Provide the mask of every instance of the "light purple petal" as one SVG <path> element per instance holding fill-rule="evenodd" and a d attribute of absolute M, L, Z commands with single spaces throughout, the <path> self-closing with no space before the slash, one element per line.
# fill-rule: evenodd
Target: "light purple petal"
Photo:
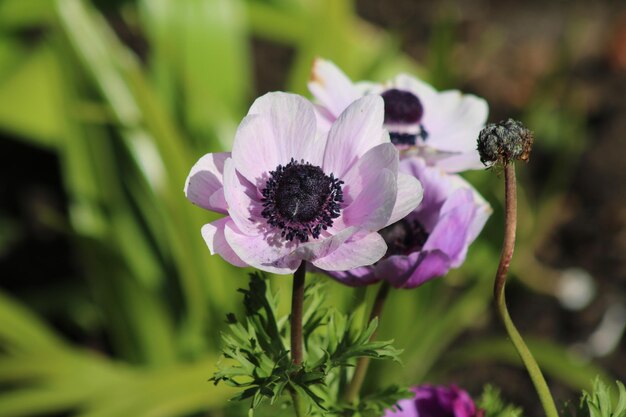
<path fill-rule="evenodd" d="M 458 152 L 467 152 L 475 149 L 477 136 L 487 119 L 488 113 L 488 106 L 485 100 L 472 95 L 464 95 L 456 90 L 440 92 L 435 102 L 428 104 L 438 111 L 424 112 L 423 125 L 429 133 L 428 145 L 443 151 Z"/>
<path fill-rule="evenodd" d="M 223 187 L 223 175 L 224 161 L 230 157 L 230 153 L 209 153 L 200 158 L 192 168 L 186 181 L 184 191 L 186 196 L 192 203 L 208 210 L 224 213 L 228 212 L 224 196 Z"/>
<path fill-rule="evenodd" d="M 280 163 L 284 164 L 289 162 L 292 158 L 298 161 L 302 159 L 314 165 L 321 166 L 326 143 L 325 138 L 317 137 L 315 109 L 313 104 L 300 95 L 281 92 L 266 93 L 265 95 L 255 100 L 250 109 L 248 114 L 256 114 L 261 115 L 268 120 L 273 131 L 280 155 Z"/>
<path fill-rule="evenodd" d="M 390 219 L 397 196 L 397 182 L 396 175 L 387 169 L 383 169 L 368 183 L 367 183 L 362 191 L 349 206 L 344 209 L 341 217 L 344 223 L 348 226 L 355 226 L 368 231 L 377 231 L 384 227 Z"/>
<path fill-rule="evenodd" d="M 314 262 L 315 260 L 326 256 L 338 248 L 359 230 L 355 227 L 349 227 L 331 236 L 318 238 L 305 243 L 299 244 L 297 248 L 291 255 L 300 259 Z"/>
<path fill-rule="evenodd" d="M 370 149 L 380 144 L 390 142 L 388 134 L 383 128 L 384 110 L 383 98 L 376 95 L 368 95 L 351 104 L 340 116 L 332 126 L 328 137 L 328 141 L 324 156 L 323 169 L 328 174 L 332 173 L 338 178 L 342 178 L 355 162 Z"/>
<path fill-rule="evenodd" d="M 241 232 L 251 236 L 260 234 L 260 226 L 262 206 L 260 202 L 255 200 L 256 189 L 245 181 L 247 180 L 239 175 L 235 169 L 235 162 L 231 159 L 226 159 L 224 167 L 224 190 L 225 196 L 228 206 L 228 213 Z"/>
<path fill-rule="evenodd" d="M 286 242 L 277 235 L 275 239 L 261 235 L 253 236 L 248 236 L 241 233 L 237 230 L 236 225 L 228 223 L 225 228 L 225 237 L 228 243 L 236 254 L 246 263 L 256 268 L 267 272 L 281 274 L 289 274 L 294 272 L 299 267 L 301 260 L 287 256 L 292 253 L 296 245 L 292 242 Z"/>
<path fill-rule="evenodd" d="M 392 224 L 402 219 L 415 210 L 421 202 L 423 197 L 423 187 L 419 180 L 413 176 L 400 173 L 397 179 L 398 195 L 390 218 L 387 224 L 388 225 Z"/>
<path fill-rule="evenodd" d="M 235 225 L 229 217 L 225 217 L 210 223 L 203 226 L 201 230 L 202 235 L 212 255 L 218 254 L 225 260 L 235 266 L 240 267 L 244 267 L 248 266 L 233 250 L 226 240 L 224 231 L 226 224 L 230 223 L 232 228 Z"/>
<path fill-rule="evenodd" d="M 388 248 L 383 239 L 378 233 L 370 233 L 357 240 L 351 240 L 346 242 L 326 256 L 312 261 L 313 265 L 320 269 L 332 271 L 344 271 L 372 264 L 380 260 Z"/>
<path fill-rule="evenodd" d="M 417 410 L 413 399 L 403 399 L 398 402 L 399 409 L 394 410 L 390 409 L 386 410 L 386 411 L 383 417 L 430 417 L 425 415 L 420 415 Z"/>
<path fill-rule="evenodd" d="M 450 268 L 450 259 L 444 252 L 437 250 L 432 250 L 430 251 L 426 251 L 418 252 L 419 256 L 415 268 L 409 278 L 403 283 L 392 281 L 392 285 L 398 288 L 414 288 L 434 278 L 444 276 Z"/>
<path fill-rule="evenodd" d="M 311 78 L 308 84 L 309 89 L 313 95 L 329 112 L 328 116 L 332 117 L 331 121 L 335 119 L 354 101 L 358 99 L 361 95 L 356 89 L 350 79 L 335 65 L 331 62 L 327 60 L 316 58 L 313 64 Z"/>
<path fill-rule="evenodd" d="M 232 156 L 237 170 L 256 186 L 260 187 L 266 179 L 268 173 L 276 169 L 278 165 L 289 163 L 292 158 L 298 161 L 302 160 L 321 167 L 325 143 L 325 138 L 316 134 L 316 118 L 313 105 L 301 96 L 285 93 L 269 93 L 255 100 L 248 114 L 238 128 L 233 146 Z"/>
<path fill-rule="evenodd" d="M 463 153 L 454 153 L 448 154 L 442 157 L 438 156 L 429 161 L 429 164 L 435 165 L 439 168 L 449 173 L 456 173 L 471 170 L 485 169 L 485 165 L 480 160 L 480 156 L 477 150 L 475 150 Z"/>
<path fill-rule="evenodd" d="M 411 175 L 419 179 L 423 187 L 423 198 L 417 209 L 421 223 L 427 230 L 431 230 L 435 227 L 440 215 L 440 209 L 449 195 L 455 189 L 450 183 L 450 177 L 445 175 L 445 173 L 436 167 L 429 167 L 425 164 L 424 160 L 418 157 L 411 157 L 400 161 L 399 171 L 406 174 Z"/>
<path fill-rule="evenodd" d="M 336 280 L 346 285 L 355 287 L 368 285 L 382 280 L 374 272 L 374 268 L 370 266 L 354 268 L 346 271 L 330 271 L 326 273 Z"/>
<path fill-rule="evenodd" d="M 435 227 L 431 232 L 423 248 L 424 251 L 435 250 L 439 250 L 446 254 L 451 260 L 452 264 L 456 265 L 463 261 L 467 249 L 468 243 L 467 238 L 470 225 L 474 217 L 476 208 L 473 202 L 473 194 L 471 189 L 457 189 L 446 201 L 442 207 L 440 217 Z"/>
<path fill-rule="evenodd" d="M 419 264 L 420 254 L 419 252 L 415 252 L 408 255 L 393 255 L 386 258 L 377 263 L 374 267 L 374 270 L 377 277 L 387 280 L 395 287 L 402 287 Z"/>
<path fill-rule="evenodd" d="M 344 195 L 344 201 L 346 205 L 350 205 L 353 200 L 360 194 L 367 185 L 374 180 L 381 170 L 386 169 L 396 173 L 398 169 L 398 152 L 395 146 L 390 143 L 384 143 L 376 146 L 368 150 L 352 167 L 341 179 L 344 181 L 343 189 Z"/>
<path fill-rule="evenodd" d="M 465 188 L 472 191 L 473 198 L 473 202 L 476 208 L 475 211 L 475 215 L 469 228 L 467 239 L 468 245 L 472 243 L 478 236 L 482 230 L 486 222 L 492 213 L 493 211 L 489 204 L 463 177 L 456 175 L 450 176 L 456 189 Z"/>

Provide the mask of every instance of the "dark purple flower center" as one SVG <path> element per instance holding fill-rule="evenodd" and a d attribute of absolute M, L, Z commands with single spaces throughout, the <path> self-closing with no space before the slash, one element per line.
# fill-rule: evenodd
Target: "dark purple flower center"
<path fill-rule="evenodd" d="M 421 102 L 418 97 L 411 92 L 397 89 L 391 89 L 382 93 L 382 97 L 384 101 L 385 111 L 384 123 L 391 123 L 414 124 L 420 122 L 423 115 L 423 107 Z"/>
<path fill-rule="evenodd" d="M 293 159 L 286 166 L 279 165 L 275 171 L 271 171 L 265 187 L 262 191 L 264 208 L 262 214 L 270 225 L 281 229 L 281 236 L 290 241 L 297 239 L 301 242 L 307 242 L 310 237 L 318 238 L 321 232 L 333 225 L 333 219 L 339 217 L 343 198 L 342 181 L 324 173 L 321 168 L 302 161 L 298 162 Z"/>
<path fill-rule="evenodd" d="M 389 89 L 381 94 L 384 101 L 385 110 L 384 123 L 394 127 L 390 131 L 390 136 L 391 142 L 397 145 L 407 145 L 411 146 L 415 145 L 418 137 L 423 140 L 427 140 L 428 134 L 424 128 L 420 123 L 424 113 L 423 105 L 417 96 L 408 91 L 396 89 Z"/>
<path fill-rule="evenodd" d="M 410 253 L 421 250 L 429 236 L 429 234 L 420 222 L 414 218 L 405 218 L 386 227 L 379 232 L 385 241 L 388 247 L 386 256 L 399 255 L 407 255 Z"/>

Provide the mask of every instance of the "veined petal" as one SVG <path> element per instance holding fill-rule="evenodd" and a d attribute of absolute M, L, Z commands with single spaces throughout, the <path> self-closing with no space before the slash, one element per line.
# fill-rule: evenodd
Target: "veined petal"
<path fill-rule="evenodd" d="M 450 258 L 443 252 L 439 250 L 432 250 L 417 252 L 411 255 L 412 261 L 414 266 L 410 271 L 409 277 L 404 276 L 402 281 L 396 280 L 391 281 L 392 285 L 397 288 L 414 288 L 434 278 L 440 277 L 446 274 L 450 268 Z"/>
<path fill-rule="evenodd" d="M 358 231 L 358 228 L 354 227 L 349 227 L 331 236 L 326 237 L 299 244 L 296 250 L 291 255 L 300 259 L 309 261 L 313 261 L 318 258 L 324 257 L 336 250 Z"/>
<path fill-rule="evenodd" d="M 474 241 L 480 233 L 489 217 L 493 212 L 493 210 L 489 203 L 461 176 L 455 175 L 452 178 L 454 185 L 457 189 L 464 188 L 471 190 L 473 197 L 473 203 L 475 207 L 475 215 L 469 228 L 467 237 L 468 245 Z"/>
<path fill-rule="evenodd" d="M 336 271 L 344 271 L 373 264 L 382 258 L 387 250 L 387 246 L 382 237 L 376 232 L 367 234 L 358 240 L 350 240 L 344 243 L 324 257 L 316 259 L 312 261 L 313 265 L 323 270 Z"/>
<path fill-rule="evenodd" d="M 235 266 L 240 267 L 244 267 L 248 266 L 233 250 L 226 240 L 224 231 L 227 223 L 234 228 L 236 227 L 229 217 L 225 217 L 223 218 L 212 222 L 203 226 L 201 230 L 202 235 L 212 255 L 218 254 L 225 260 Z"/>
<path fill-rule="evenodd" d="M 412 212 L 418 207 L 422 200 L 424 192 L 422 185 L 418 179 L 413 176 L 400 173 L 399 172 L 397 180 L 398 194 L 391 216 L 386 226 L 390 225 L 402 219 Z"/>
<path fill-rule="evenodd" d="M 397 184 L 396 180 L 397 174 L 387 169 L 383 169 L 370 181 L 365 185 L 362 191 L 354 200 L 350 205 L 343 210 L 342 217 L 343 222 L 348 226 L 356 226 L 362 229 L 373 232 L 381 229 L 387 224 L 391 216 L 397 197 Z"/>
<path fill-rule="evenodd" d="M 353 268 L 345 271 L 328 271 L 327 274 L 334 279 L 346 285 L 355 287 L 368 285 L 380 281 L 382 278 L 375 274 L 373 266 L 364 266 L 362 267 Z"/>
<path fill-rule="evenodd" d="M 368 150 L 352 167 L 341 179 L 344 181 L 343 192 L 344 190 L 344 200 L 347 206 L 361 193 L 368 183 L 374 180 L 381 170 L 386 169 L 396 173 L 398 169 L 398 152 L 395 146 L 390 143 L 385 143 L 376 146 Z"/>
<path fill-rule="evenodd" d="M 430 135 L 428 145 L 443 151 L 458 152 L 468 152 L 476 149 L 476 139 L 488 116 L 488 105 L 484 99 L 471 95 L 464 95 L 456 90 L 440 92 L 432 106 L 438 111 L 424 114 L 423 123 Z"/>
<path fill-rule="evenodd" d="M 224 192 L 228 208 L 229 215 L 242 233 L 250 236 L 259 235 L 261 228 L 260 222 L 262 221 L 260 213 L 262 210 L 262 204 L 255 199 L 256 188 L 246 183 L 246 179 L 242 177 L 236 172 L 234 159 L 226 159 L 224 167 Z"/>
<path fill-rule="evenodd" d="M 394 287 L 402 287 L 418 265 L 419 253 L 415 252 L 408 255 L 393 255 L 383 259 L 373 266 L 376 275 L 389 281 Z"/>
<path fill-rule="evenodd" d="M 445 253 L 455 265 L 463 261 L 468 246 L 467 237 L 470 225 L 474 217 L 476 208 L 473 202 L 473 194 L 471 189 L 459 189 L 452 194 L 446 201 L 441 209 L 441 214 L 439 220 L 430 234 L 423 248 L 424 251 L 435 250 L 439 250 Z"/>
<path fill-rule="evenodd" d="M 289 163 L 292 158 L 298 161 L 303 160 L 317 166 L 321 166 L 327 138 L 317 135 L 315 109 L 313 104 L 300 95 L 281 92 L 271 92 L 255 100 L 248 113 L 260 115 L 267 119 L 273 132 L 279 154 L 279 163 L 284 164 Z"/>
<path fill-rule="evenodd" d="M 376 95 L 368 95 L 352 103 L 340 116 L 331 127 L 324 156 L 323 169 L 328 174 L 333 173 L 337 178 L 341 178 L 363 154 L 372 148 L 380 144 L 389 142 L 388 133 L 383 129 L 384 109 L 383 99 Z"/>
<path fill-rule="evenodd" d="M 328 116 L 332 117 L 331 121 L 337 118 L 350 104 L 361 96 L 349 78 L 335 65 L 331 62 L 320 58 L 316 58 L 313 64 L 311 78 L 308 84 L 309 89 L 313 95 L 329 112 Z"/>
<path fill-rule="evenodd" d="M 313 105 L 304 98 L 294 94 L 282 93 L 269 93 L 255 100 L 248 114 L 238 128 L 233 146 L 232 157 L 239 172 L 255 186 L 262 187 L 267 178 L 269 172 L 275 170 L 278 166 L 288 164 L 292 158 L 298 161 L 302 160 L 321 167 L 325 145 L 325 136 L 316 134 L 316 118 Z"/>
<path fill-rule="evenodd" d="M 227 213 L 227 208 L 223 191 L 223 177 L 224 161 L 231 156 L 229 152 L 222 153 L 209 153 L 200 158 L 192 168 L 185 184 L 184 191 L 186 196 L 192 203 L 208 210 L 214 211 L 222 213 Z"/>
<path fill-rule="evenodd" d="M 233 145 L 232 158 L 239 172 L 249 181 L 255 186 L 260 187 L 267 178 L 269 172 L 273 170 L 280 164 L 281 158 L 278 144 L 268 120 L 260 115 L 248 115 L 242 121 L 238 127 Z"/>
<path fill-rule="evenodd" d="M 246 263 L 254 267 L 270 273 L 285 274 L 293 273 L 299 266 L 302 260 L 287 256 L 295 249 L 296 245 L 291 242 L 286 242 L 279 238 L 268 237 L 263 235 L 249 236 L 241 233 L 231 224 L 226 224 L 225 229 L 225 236 L 226 240 L 236 254 Z"/>

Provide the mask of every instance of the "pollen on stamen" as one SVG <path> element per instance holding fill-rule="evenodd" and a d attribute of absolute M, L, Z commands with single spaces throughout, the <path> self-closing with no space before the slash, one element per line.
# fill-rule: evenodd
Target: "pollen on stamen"
<path fill-rule="evenodd" d="M 288 241 L 296 239 L 301 242 L 306 242 L 311 238 L 318 238 L 322 232 L 333 225 L 333 219 L 339 217 L 343 200 L 342 181 L 336 178 L 332 174 L 326 175 L 321 168 L 303 161 L 298 162 L 292 158 L 288 164 L 278 166 L 275 170 L 270 172 L 265 187 L 262 191 L 264 208 L 261 214 L 267 220 L 268 224 L 280 230 L 280 235 Z"/>

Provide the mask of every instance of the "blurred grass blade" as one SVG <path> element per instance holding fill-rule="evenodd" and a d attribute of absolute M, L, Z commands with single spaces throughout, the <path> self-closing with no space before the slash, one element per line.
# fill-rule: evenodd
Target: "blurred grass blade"
<path fill-rule="evenodd" d="M 48 46 L 44 45 L 29 54 L 27 58 L 20 61 L 19 65 L 7 69 L 7 73 L 0 79 L 0 128 L 17 134 L 21 138 L 37 145 L 48 147 L 54 147 L 62 134 L 63 128 L 63 119 L 61 95 L 58 67 L 55 57 Z M 19 56 L 6 55 L 6 58 L 19 59 Z"/>
<path fill-rule="evenodd" d="M 140 3 L 144 25 L 148 30 L 147 34 L 150 45 L 150 64 L 161 94 L 170 105 L 175 105 L 181 96 L 185 124 L 194 138 L 198 137 L 203 148 L 216 151 L 220 145 L 206 140 L 217 135 L 220 125 L 233 125 L 233 120 L 239 119 L 244 112 L 250 95 L 250 69 L 248 41 L 245 31 L 245 10 L 240 0 L 169 0 L 145 1 Z M 177 95 L 174 89 L 176 80 L 180 82 L 181 95 Z"/>
<path fill-rule="evenodd" d="M 54 350 L 59 349 L 62 345 L 62 341 L 36 317 L 28 310 L 4 293 L 0 291 L 0 339 L 5 349 L 30 351 L 45 350 Z"/>
<path fill-rule="evenodd" d="M 223 281 L 208 278 L 224 270 L 224 262 L 215 258 L 207 259 L 207 252 L 199 236 L 200 225 L 205 221 L 198 210 L 186 201 L 182 193 L 185 178 L 193 162 L 188 144 L 181 137 L 161 103 L 146 81 L 135 57 L 122 46 L 102 19 L 78 0 L 59 0 L 58 5 L 59 17 L 71 43 L 96 82 L 118 120 L 122 134 L 131 151 L 142 150 L 137 145 L 137 138 L 148 138 L 142 146 L 155 146 L 155 153 L 134 152 L 133 156 L 139 161 L 147 157 L 159 156 L 158 162 L 163 173 L 163 183 L 157 183 L 147 170 L 143 172 L 147 182 L 152 185 L 154 192 L 161 197 L 167 212 L 163 225 L 173 249 L 174 259 L 181 274 L 181 282 L 187 308 L 187 315 L 185 323 L 185 339 L 196 353 L 203 343 L 203 328 L 208 324 L 206 296 L 208 285 L 216 303 L 212 306 L 218 309 L 224 300 Z M 145 161 L 138 166 L 149 166 L 151 161 Z"/>

